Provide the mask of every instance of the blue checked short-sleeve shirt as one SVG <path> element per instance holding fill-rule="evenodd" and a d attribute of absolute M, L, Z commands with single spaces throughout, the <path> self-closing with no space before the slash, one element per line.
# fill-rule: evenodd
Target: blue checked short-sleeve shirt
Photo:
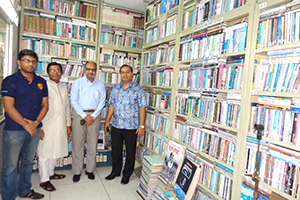
<path fill-rule="evenodd" d="M 139 125 L 139 108 L 147 107 L 147 104 L 144 90 L 141 86 L 134 82 L 131 82 L 130 86 L 126 89 L 123 88 L 122 82 L 119 84 L 114 86 L 111 93 L 109 100 L 109 104 L 113 105 L 114 107 L 114 118 L 112 124 L 115 127 L 119 129 L 137 129 Z"/>

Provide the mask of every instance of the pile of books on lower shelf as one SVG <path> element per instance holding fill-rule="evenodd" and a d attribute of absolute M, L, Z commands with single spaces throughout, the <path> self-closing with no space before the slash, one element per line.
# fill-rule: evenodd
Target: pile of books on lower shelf
<path fill-rule="evenodd" d="M 158 174 L 161 172 L 163 164 L 163 158 L 159 155 L 150 155 L 148 156 L 144 156 L 143 163 L 143 168 L 141 174 L 139 186 L 137 190 L 137 192 L 140 196 L 141 198 L 145 200 L 147 199 L 151 199 L 151 193 L 156 189 L 158 182 Z"/>

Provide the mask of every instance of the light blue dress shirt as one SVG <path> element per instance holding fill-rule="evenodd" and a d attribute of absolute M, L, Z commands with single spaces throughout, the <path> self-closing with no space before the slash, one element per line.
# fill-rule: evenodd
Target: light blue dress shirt
<path fill-rule="evenodd" d="M 95 118 L 99 115 L 103 108 L 105 104 L 106 92 L 104 83 L 97 79 L 96 80 L 95 78 L 93 82 L 90 82 L 85 76 L 83 77 L 75 80 L 72 85 L 71 94 L 71 103 L 77 114 L 81 116 L 83 118 L 84 118 L 88 115 L 83 111 L 86 110 L 96 110 L 90 115 L 94 118 Z"/>
<path fill-rule="evenodd" d="M 121 83 L 114 86 L 111 93 L 109 100 L 109 104 L 113 105 L 114 107 L 114 118 L 112 124 L 115 128 L 122 129 L 137 129 L 139 125 L 139 108 L 147 107 L 147 104 L 144 90 L 141 86 L 134 82 L 131 82 L 130 86 L 126 89 L 123 88 L 123 84 L 121 81 Z"/>

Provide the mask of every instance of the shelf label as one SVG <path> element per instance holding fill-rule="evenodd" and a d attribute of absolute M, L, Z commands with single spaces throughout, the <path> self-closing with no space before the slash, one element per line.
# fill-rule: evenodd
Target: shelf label
<path fill-rule="evenodd" d="M 267 7 L 267 2 L 266 2 L 259 4 L 259 9 L 263 9 Z"/>
<path fill-rule="evenodd" d="M 252 95 L 257 95 L 257 90 L 253 90 L 249 93 Z"/>
<path fill-rule="evenodd" d="M 222 23 L 223 22 L 223 18 L 222 17 L 213 21 L 207 21 L 205 22 L 201 25 L 193 29 L 194 32 L 198 31 L 207 27 L 212 26 L 216 24 Z"/>
<path fill-rule="evenodd" d="M 259 53 L 262 52 L 262 49 L 255 49 L 255 53 Z"/>

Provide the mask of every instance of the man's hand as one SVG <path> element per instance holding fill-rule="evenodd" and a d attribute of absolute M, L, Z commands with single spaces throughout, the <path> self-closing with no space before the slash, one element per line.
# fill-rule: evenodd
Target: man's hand
<path fill-rule="evenodd" d="M 43 130 L 41 130 L 40 140 L 43 140 L 44 138 L 44 136 L 45 134 Z"/>
<path fill-rule="evenodd" d="M 93 124 L 94 122 L 94 118 L 92 116 L 88 115 L 84 118 L 86 122 L 84 125 L 85 126 L 89 126 Z"/>
<path fill-rule="evenodd" d="M 142 137 L 144 134 L 144 128 L 138 127 L 137 131 L 136 129 L 136 135 L 137 133 L 138 137 Z"/>
<path fill-rule="evenodd" d="M 105 131 L 107 132 L 111 129 L 109 121 L 105 121 Z"/>
<path fill-rule="evenodd" d="M 24 120 L 28 123 L 23 126 L 23 127 L 31 136 L 32 137 L 36 135 L 37 133 L 37 129 L 38 123 L 34 121 L 26 119 L 25 117 Z"/>
<path fill-rule="evenodd" d="M 71 131 L 71 126 L 67 126 L 67 136 L 71 136 L 72 130 Z"/>

